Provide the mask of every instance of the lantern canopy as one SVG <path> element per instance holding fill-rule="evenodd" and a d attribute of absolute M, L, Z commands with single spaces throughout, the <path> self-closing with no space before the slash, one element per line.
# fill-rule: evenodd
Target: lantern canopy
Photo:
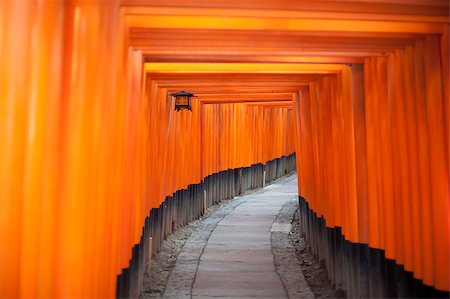
<path fill-rule="evenodd" d="M 195 96 L 194 95 L 194 94 L 188 92 L 183 91 L 171 94 L 171 95 L 175 97 L 175 110 L 178 111 L 182 109 L 186 109 L 192 111 L 191 102 L 191 97 Z"/>

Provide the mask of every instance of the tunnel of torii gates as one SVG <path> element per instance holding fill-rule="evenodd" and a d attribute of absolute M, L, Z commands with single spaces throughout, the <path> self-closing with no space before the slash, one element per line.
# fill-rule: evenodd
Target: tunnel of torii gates
<path fill-rule="evenodd" d="M 131 295 L 138 293 L 148 253 L 148 234 L 161 234 L 165 203 L 180 201 L 203 207 L 203 194 L 224 195 L 223 187 L 233 195 L 249 188 L 261 185 L 261 173 L 270 164 L 287 171 L 287 162 L 296 160 L 300 204 L 306 237 L 319 259 L 324 260 L 333 283 L 347 291 L 347 295 L 400 294 L 410 283 L 437 291 L 449 291 L 449 159 L 449 4 L 447 0 L 263 1 L 241 0 L 193 1 L 171 0 L 121 0 L 21 1 L 0 1 L 1 88 L 0 95 L 0 297 L 115 297 L 124 284 Z M 193 93 L 192 111 L 174 111 L 174 98 L 169 94 L 183 90 Z"/>

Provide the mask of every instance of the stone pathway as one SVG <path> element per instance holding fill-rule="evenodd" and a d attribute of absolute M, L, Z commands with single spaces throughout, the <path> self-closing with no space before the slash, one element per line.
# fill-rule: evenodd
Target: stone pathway
<path fill-rule="evenodd" d="M 166 298 L 209 298 L 214 297 L 231 298 L 235 297 L 244 298 L 260 297 L 271 298 L 310 298 L 314 297 L 304 278 L 298 261 L 295 255 L 295 251 L 287 236 L 291 228 L 290 218 L 295 210 L 297 199 L 297 180 L 295 175 L 279 180 L 263 189 L 238 198 L 203 221 L 199 227 L 186 242 L 169 277 L 164 296 Z"/>

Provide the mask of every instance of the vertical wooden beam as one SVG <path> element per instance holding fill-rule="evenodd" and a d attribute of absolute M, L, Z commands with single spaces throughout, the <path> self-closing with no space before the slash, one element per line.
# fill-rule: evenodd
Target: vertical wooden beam
<path fill-rule="evenodd" d="M 355 154 L 356 174 L 356 178 L 358 218 L 358 240 L 361 245 L 359 248 L 359 271 L 358 275 L 359 279 L 359 297 L 369 297 L 369 277 L 369 263 L 368 254 L 364 249 L 369 244 L 369 217 L 371 217 L 368 210 L 367 185 L 366 148 L 365 108 L 364 87 L 364 68 L 362 64 L 353 64 L 351 67 L 351 88 L 353 104 L 354 124 Z"/>
<path fill-rule="evenodd" d="M 440 55 L 440 43 L 438 36 L 428 36 L 425 38 L 424 51 L 426 88 L 425 92 L 427 101 L 428 131 L 429 142 L 432 152 L 428 159 L 430 159 L 432 187 L 431 192 L 432 223 L 433 227 L 433 242 L 434 246 L 433 255 L 435 257 L 434 264 L 434 286 L 439 290 L 448 290 L 450 282 L 450 257 L 448 253 L 450 252 L 450 224 L 450 194 L 449 169 L 446 152 L 446 142 L 445 127 L 444 98 L 442 93 L 443 89 Z"/>

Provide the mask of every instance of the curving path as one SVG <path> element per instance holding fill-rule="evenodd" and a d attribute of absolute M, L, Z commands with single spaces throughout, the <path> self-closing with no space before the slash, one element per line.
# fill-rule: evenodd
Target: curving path
<path fill-rule="evenodd" d="M 289 213 L 293 213 L 297 199 L 297 177 L 293 175 L 281 179 L 262 189 L 250 194 L 239 197 L 204 220 L 199 228 L 191 236 L 185 244 L 170 275 L 164 297 L 169 298 L 209 298 L 213 297 L 244 298 L 258 297 L 275 298 L 314 298 L 303 276 L 293 248 L 287 237 L 291 227 Z"/>

